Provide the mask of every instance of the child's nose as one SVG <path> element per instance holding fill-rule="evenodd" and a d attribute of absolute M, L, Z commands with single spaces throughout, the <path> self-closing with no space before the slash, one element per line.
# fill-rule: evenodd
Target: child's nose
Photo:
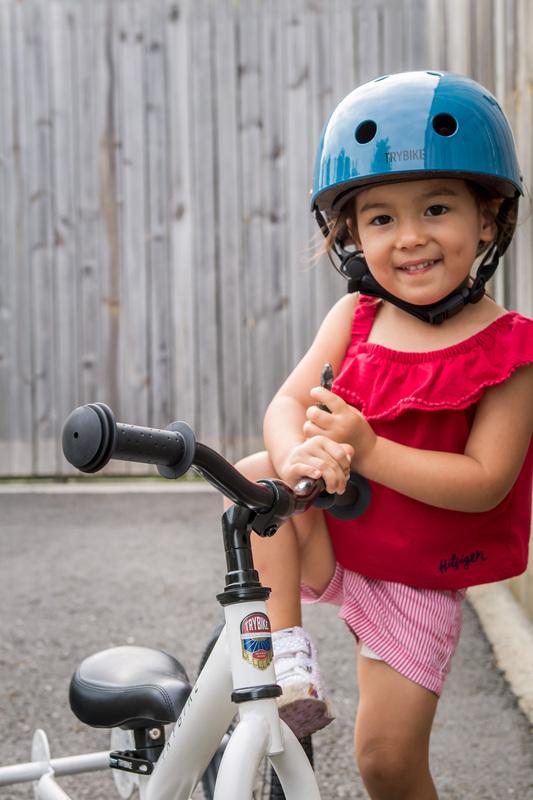
<path fill-rule="evenodd" d="M 409 249 L 426 243 L 427 239 L 427 235 L 422 224 L 418 221 L 413 219 L 408 219 L 401 223 L 398 229 L 397 242 L 397 247 L 400 249 Z"/>

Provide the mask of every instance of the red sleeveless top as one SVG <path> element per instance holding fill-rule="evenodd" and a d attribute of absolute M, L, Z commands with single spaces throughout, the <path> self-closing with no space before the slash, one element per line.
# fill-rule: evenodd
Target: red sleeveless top
<path fill-rule="evenodd" d="M 505 381 L 517 368 L 533 362 L 533 321 L 514 312 L 507 313 L 467 340 L 444 349 L 426 353 L 396 351 L 367 341 L 379 304 L 371 298 L 361 296 L 355 310 L 352 327 L 352 338 L 332 390 L 362 412 L 378 435 L 415 448 L 463 453 L 470 432 L 478 402 L 487 388 Z M 532 499 L 533 446 L 531 442 L 518 478 L 507 496 L 491 511 L 468 513 L 442 509 L 417 501 L 371 480 L 372 498 L 368 511 L 354 521 L 341 521 L 326 515 L 337 560 L 341 565 L 365 576 L 425 588 L 456 589 L 505 579 L 523 572 L 527 565 Z"/>

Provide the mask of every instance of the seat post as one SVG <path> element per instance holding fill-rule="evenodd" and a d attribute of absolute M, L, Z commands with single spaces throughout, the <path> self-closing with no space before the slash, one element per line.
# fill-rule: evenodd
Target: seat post
<path fill-rule="evenodd" d="M 165 745 L 165 731 L 164 726 L 155 724 L 148 728 L 134 729 L 134 738 L 136 750 L 142 753 L 143 757 L 153 763 L 157 761 Z"/>

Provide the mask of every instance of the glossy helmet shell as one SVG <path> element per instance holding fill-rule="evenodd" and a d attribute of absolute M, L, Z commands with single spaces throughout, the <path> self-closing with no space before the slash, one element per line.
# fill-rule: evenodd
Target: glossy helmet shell
<path fill-rule="evenodd" d="M 489 91 L 471 79 L 456 74 L 433 71 L 415 71 L 384 76 L 360 86 L 344 98 L 334 110 L 323 130 L 316 158 L 311 203 L 313 209 L 318 208 L 327 219 L 335 218 L 344 201 L 357 189 L 373 183 L 441 176 L 469 179 L 493 189 L 497 195 L 516 199 L 523 192 L 523 184 L 510 125 L 498 102 Z"/>

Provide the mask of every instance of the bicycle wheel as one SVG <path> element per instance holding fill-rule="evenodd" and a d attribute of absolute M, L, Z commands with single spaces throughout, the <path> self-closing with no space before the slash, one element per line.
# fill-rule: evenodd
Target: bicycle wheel
<path fill-rule="evenodd" d="M 274 770 L 270 765 L 267 759 L 263 759 L 252 795 L 253 800 L 286 800 L 283 790 Z M 216 781 L 220 765 L 225 749 L 235 727 L 236 719 L 230 725 L 202 778 L 202 787 L 206 800 L 213 800 Z M 215 627 L 202 655 L 198 671 L 201 672 L 224 626 L 220 624 Z M 312 736 L 305 736 L 300 742 L 312 766 L 313 764 Z"/>

